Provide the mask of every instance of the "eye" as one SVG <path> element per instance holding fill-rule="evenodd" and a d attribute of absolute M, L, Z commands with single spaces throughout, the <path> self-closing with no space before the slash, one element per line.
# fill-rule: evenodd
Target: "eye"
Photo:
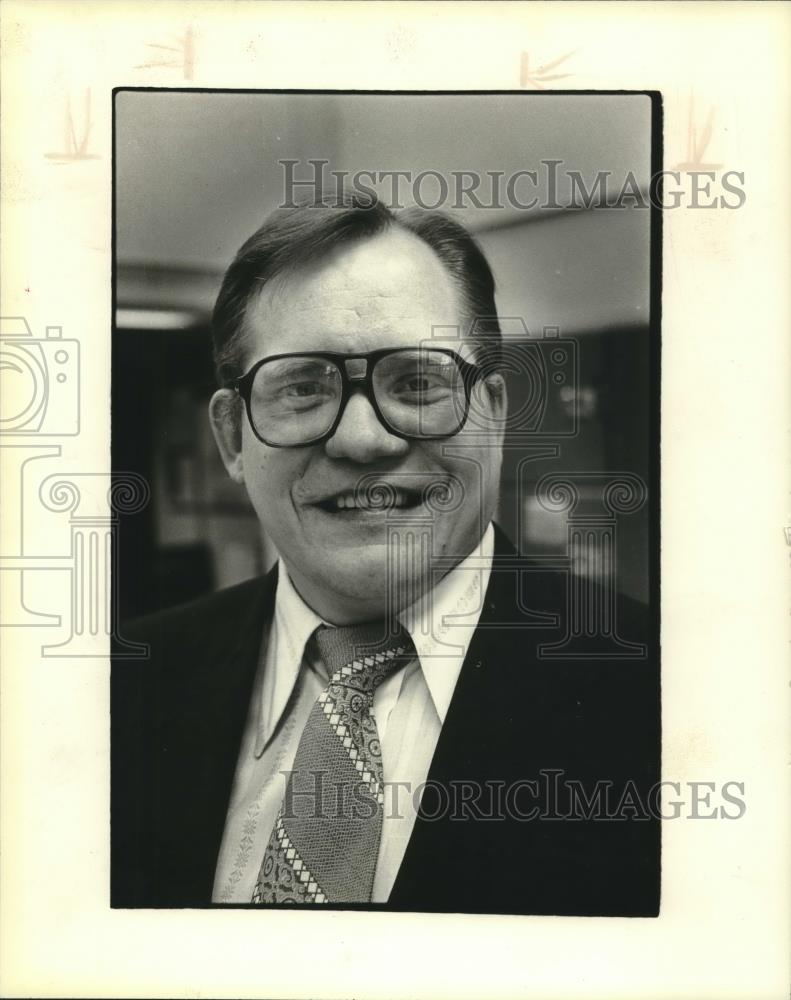
<path fill-rule="evenodd" d="M 424 392 L 432 388 L 432 381 L 427 375 L 415 375 L 403 380 L 399 388 L 409 391 L 416 392 Z M 433 385 L 437 385 L 436 381 Z"/>
<path fill-rule="evenodd" d="M 403 376 L 396 380 L 391 389 L 393 395 L 405 401 L 427 403 L 435 402 L 445 397 L 451 389 L 446 378 L 437 373 L 425 372 L 414 372 Z"/>
<path fill-rule="evenodd" d="M 326 390 L 326 388 L 316 381 L 304 381 L 293 383 L 284 387 L 282 391 L 284 395 L 302 398 L 309 398 Z"/>

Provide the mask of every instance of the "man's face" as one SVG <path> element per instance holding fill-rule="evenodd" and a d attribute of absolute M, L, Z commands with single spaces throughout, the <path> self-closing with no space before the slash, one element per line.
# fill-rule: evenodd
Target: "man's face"
<path fill-rule="evenodd" d="M 221 452 L 231 476 L 244 483 L 264 530 L 276 546 L 300 595 L 318 614 L 337 625 L 380 617 L 392 608 L 394 582 L 407 603 L 438 581 L 427 572 L 430 561 L 441 557 L 457 563 L 473 550 L 495 510 L 501 465 L 504 394 L 493 397 L 481 384 L 475 394 L 475 416 L 458 435 L 436 441 L 407 441 L 390 433 L 379 421 L 364 393 L 353 393 L 333 437 L 321 444 L 292 448 L 271 448 L 256 438 L 245 415 L 241 417 L 241 434 L 234 433 L 228 413 L 228 389 L 217 393 L 212 402 L 212 418 Z M 282 353 L 328 351 L 349 354 L 388 348 L 427 346 L 434 325 L 462 327 L 461 293 L 433 251 L 411 233 L 395 229 L 340 249 L 316 265 L 271 281 L 248 306 L 245 370 L 261 358 Z M 395 510 L 340 506 L 336 498 L 351 496 L 362 479 L 369 493 L 376 482 L 416 491 L 431 484 L 452 489 L 447 511 L 425 503 Z M 426 560 L 406 553 L 413 537 L 431 533 Z M 472 361 L 472 351 L 458 341 L 441 343 Z M 494 418 L 485 436 L 481 434 L 481 416 Z M 393 538 L 402 553 L 393 559 Z"/>

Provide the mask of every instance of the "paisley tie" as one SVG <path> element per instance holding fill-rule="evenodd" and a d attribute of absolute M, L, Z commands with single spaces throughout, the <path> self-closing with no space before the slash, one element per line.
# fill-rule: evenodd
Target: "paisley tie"
<path fill-rule="evenodd" d="M 253 903 L 325 903 L 370 901 L 382 830 L 383 802 L 382 759 L 376 724 L 371 709 L 375 690 L 384 679 L 416 657 L 416 651 L 409 635 L 399 624 L 387 626 L 385 621 L 341 628 L 320 627 L 315 634 L 318 648 L 331 679 L 314 706 L 304 728 L 281 807 L 267 845 L 252 898 Z"/>

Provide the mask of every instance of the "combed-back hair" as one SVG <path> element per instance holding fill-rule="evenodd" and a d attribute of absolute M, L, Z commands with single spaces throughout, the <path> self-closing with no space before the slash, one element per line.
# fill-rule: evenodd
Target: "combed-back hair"
<path fill-rule="evenodd" d="M 322 195 L 315 200 L 275 210 L 241 247 L 226 272 L 214 308 L 212 322 L 215 364 L 220 385 L 225 386 L 243 374 L 244 326 L 248 304 L 272 278 L 319 259 L 345 244 L 374 237 L 390 228 L 398 227 L 412 233 L 431 247 L 461 290 L 466 309 L 462 334 L 469 337 L 478 363 L 489 373 L 498 369 L 500 357 L 501 337 L 494 298 L 495 282 L 487 260 L 474 238 L 463 226 L 439 212 L 412 208 L 396 213 L 387 208 L 370 192 L 349 191 Z"/>

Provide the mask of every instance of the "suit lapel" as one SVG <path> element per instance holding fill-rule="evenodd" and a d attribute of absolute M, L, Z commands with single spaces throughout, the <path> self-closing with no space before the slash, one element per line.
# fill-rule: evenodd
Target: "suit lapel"
<path fill-rule="evenodd" d="M 601 822 L 570 811 L 568 779 L 591 795 L 596 788 L 613 787 L 613 807 L 629 782 L 645 803 L 660 775 L 659 689 L 655 648 L 646 659 L 565 659 L 540 655 L 541 644 L 562 638 L 567 599 L 565 576 L 519 560 L 500 534 L 485 605 L 464 663 L 432 761 L 419 815 L 389 900 L 390 908 L 420 911 L 610 915 L 656 915 L 659 889 L 659 822 L 638 814 L 629 822 Z M 645 641 L 645 620 L 635 602 L 621 602 L 625 635 Z M 463 798 L 471 789 L 479 797 L 473 806 Z M 524 590 L 528 591 L 530 610 L 525 609 Z"/>
<path fill-rule="evenodd" d="M 250 703 L 259 654 L 271 620 L 276 583 L 276 568 L 262 581 L 256 581 L 234 607 L 225 608 L 213 616 L 210 629 L 201 621 L 201 634 L 211 636 L 190 665 L 188 674 L 181 673 L 160 694 L 161 717 L 163 722 L 159 780 L 163 851 L 159 867 L 162 888 L 167 886 L 174 899 L 186 900 L 181 905 L 198 905 L 210 902 L 214 876 L 242 735 Z"/>
<path fill-rule="evenodd" d="M 534 671 L 536 643 L 557 620 L 556 590 L 543 591 L 543 607 L 537 607 L 532 599 L 530 612 L 520 608 L 521 576 L 525 568 L 505 535 L 496 527 L 495 559 L 479 622 L 467 652 L 429 770 L 423 803 L 388 903 L 395 908 L 437 910 L 469 909 L 463 902 L 465 887 L 459 879 L 471 869 L 471 859 L 482 860 L 495 825 L 501 849 L 513 850 L 506 845 L 513 832 L 505 823 L 470 820 L 470 814 L 453 814 L 461 784 L 486 790 L 494 779 L 508 783 L 524 775 L 517 772 L 525 757 L 525 733 L 534 710 L 533 737 L 542 738 L 534 729 L 540 722 L 541 686 Z M 482 812 L 489 807 L 485 790 L 478 801 Z M 431 818 L 449 804 L 446 814 Z"/>

